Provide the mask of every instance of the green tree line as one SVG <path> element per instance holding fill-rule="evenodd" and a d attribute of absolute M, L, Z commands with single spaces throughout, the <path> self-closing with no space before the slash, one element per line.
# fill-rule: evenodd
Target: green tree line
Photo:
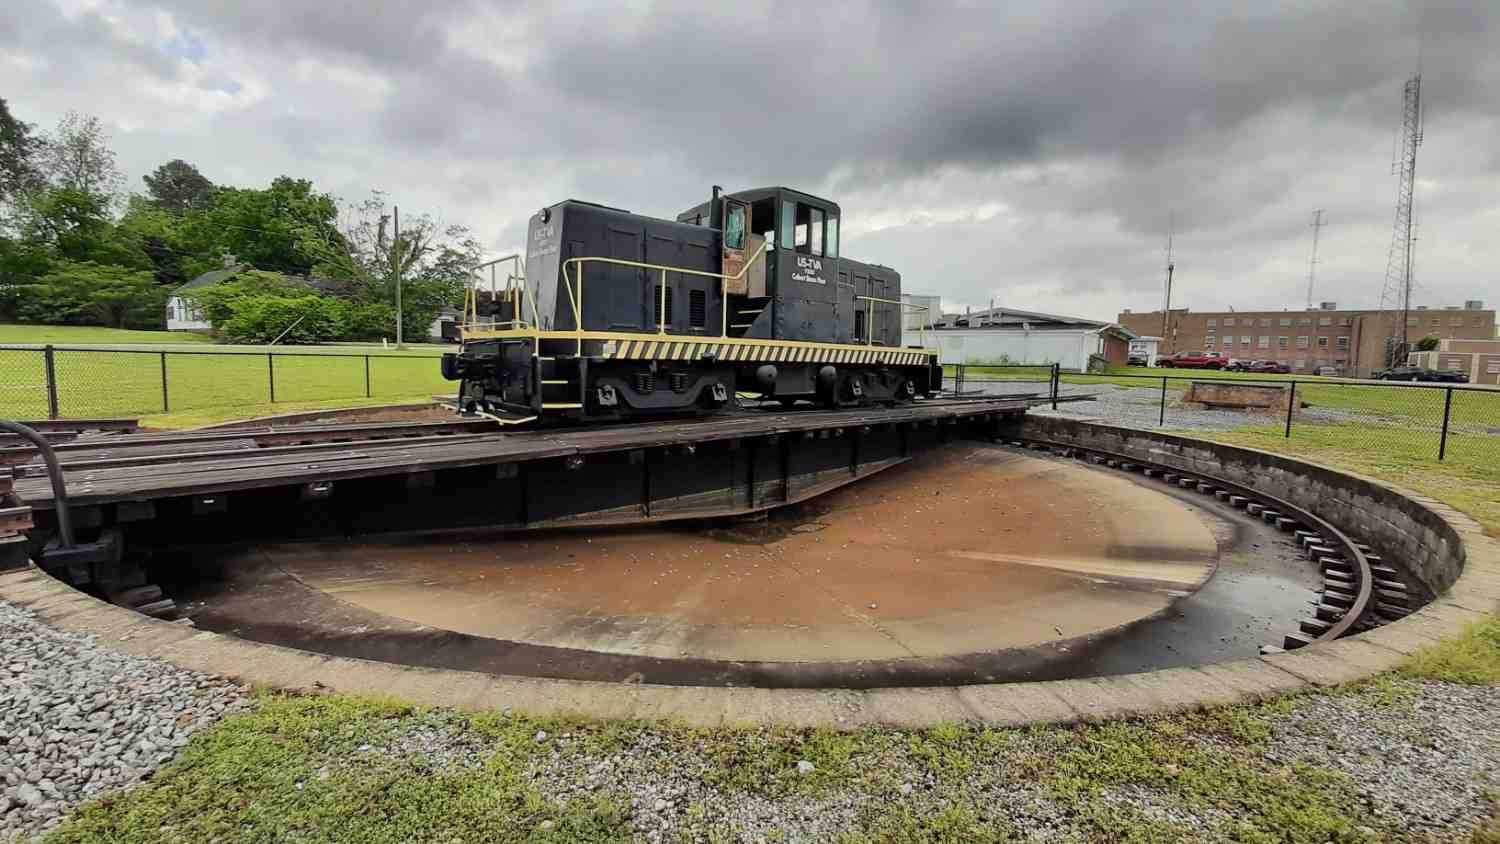
<path fill-rule="evenodd" d="M 216 185 L 186 160 L 171 159 L 143 178 L 143 192 L 127 192 L 105 129 L 96 117 L 70 113 L 48 134 L 13 116 L 4 99 L 0 99 L 0 322 L 71 324 L 150 329 L 164 327 L 167 301 L 183 284 L 211 270 L 231 269 L 222 282 L 181 293 L 212 323 L 218 335 L 235 342 L 314 342 L 338 339 L 372 339 L 396 335 L 395 278 L 402 278 L 402 328 L 406 339 L 422 339 L 442 306 L 460 304 L 470 269 L 479 261 L 480 246 L 466 227 L 440 224 L 427 214 L 402 213 L 398 237 L 392 208 L 379 190 L 357 203 L 342 202 L 305 179 L 281 176 L 263 188 Z"/>

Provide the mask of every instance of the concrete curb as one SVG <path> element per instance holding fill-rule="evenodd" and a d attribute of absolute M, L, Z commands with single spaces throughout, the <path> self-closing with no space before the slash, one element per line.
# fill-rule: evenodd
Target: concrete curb
<path fill-rule="evenodd" d="M 1403 498 L 1413 507 L 1441 519 L 1462 540 L 1448 564 L 1462 567 L 1456 582 L 1429 605 L 1402 620 L 1359 635 L 1282 654 L 1202 666 L 1099 678 L 953 687 L 813 690 L 638 685 L 531 678 L 413 667 L 324 655 L 254 642 L 159 621 L 88 597 L 35 569 L 0 574 L 0 599 L 33 611 L 43 621 L 66 631 L 96 635 L 102 644 L 135 655 L 160 658 L 184 668 L 222 675 L 256 686 L 299 691 L 386 695 L 421 704 L 481 710 L 505 707 L 537 715 L 668 720 L 696 727 L 768 725 L 849 729 L 871 726 L 926 727 L 941 723 L 974 722 L 1005 726 L 1065 723 L 1151 716 L 1264 699 L 1291 691 L 1342 684 L 1393 669 L 1414 652 L 1456 635 L 1500 606 L 1500 541 L 1485 535 L 1477 523 L 1446 505 L 1368 478 L 1360 478 Z M 1285 466 L 1327 473 L 1329 468 L 1249 449 L 1211 444 L 1216 449 L 1273 457 Z"/>

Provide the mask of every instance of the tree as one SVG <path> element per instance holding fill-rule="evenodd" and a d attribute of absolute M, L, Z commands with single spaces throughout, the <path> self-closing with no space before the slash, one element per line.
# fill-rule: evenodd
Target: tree
<path fill-rule="evenodd" d="M 55 258 L 118 265 L 135 269 L 147 269 L 151 265 L 138 240 L 121 231 L 109 218 L 109 197 L 67 187 L 50 187 L 26 197 L 18 215 L 17 227 L 23 240 L 48 249 Z"/>
<path fill-rule="evenodd" d="M 158 207 L 168 211 L 204 210 L 210 207 L 213 197 L 214 185 L 192 165 L 180 159 L 174 159 L 160 166 L 152 173 L 142 177 L 152 202 Z"/>
<path fill-rule="evenodd" d="M 50 271 L 30 286 L 17 305 L 17 317 L 23 321 L 45 323 L 100 324 L 112 327 L 160 328 L 163 322 L 166 291 L 154 284 L 150 272 L 87 262 L 59 261 L 54 263 Z"/>
<path fill-rule="evenodd" d="M 395 231 L 394 209 L 387 207 L 385 195 L 377 190 L 366 201 L 343 208 L 338 230 L 328 230 L 309 242 L 309 249 L 319 255 L 319 273 L 354 281 L 361 301 L 395 304 L 395 278 L 402 278 L 402 330 L 405 337 L 424 338 L 431 323 L 443 306 L 460 304 L 473 267 L 479 262 L 481 247 L 468 228 L 460 225 L 440 225 L 427 214 L 414 214 L 402 217 L 399 238 Z"/>
<path fill-rule="evenodd" d="M 42 169 L 53 186 L 103 197 L 112 203 L 123 188 L 124 178 L 116 164 L 115 154 L 108 144 L 110 138 L 99 118 L 70 110 L 59 123 L 54 133 L 45 139 L 39 158 Z"/>
<path fill-rule="evenodd" d="M 13 117 L 4 99 L 0 97 L 0 211 L 14 204 L 23 196 L 39 189 L 45 182 L 36 160 L 42 143 L 31 134 L 33 127 Z"/>
<path fill-rule="evenodd" d="M 319 260 L 319 254 L 308 247 L 309 241 L 322 239 L 321 233 L 334 229 L 338 214 L 337 202 L 331 195 L 314 191 L 311 181 L 278 177 L 267 189 L 218 188 L 214 191 L 212 207 L 206 213 L 185 215 L 183 235 L 215 256 L 230 255 L 257 268 L 296 275 L 308 275 Z"/>
<path fill-rule="evenodd" d="M 1440 338 L 1436 335 L 1427 335 L 1415 344 L 1415 351 L 1432 351 L 1437 349 L 1440 344 Z"/>

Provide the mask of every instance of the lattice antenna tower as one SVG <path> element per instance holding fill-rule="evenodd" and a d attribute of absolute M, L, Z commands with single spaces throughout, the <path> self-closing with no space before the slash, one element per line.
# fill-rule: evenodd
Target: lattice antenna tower
<path fill-rule="evenodd" d="M 1166 249 L 1166 275 L 1163 314 L 1163 325 L 1160 346 L 1164 353 L 1169 347 L 1175 352 L 1175 344 L 1169 337 L 1169 325 L 1173 276 L 1175 267 L 1173 257 L 1173 235 L 1175 227 L 1175 213 L 1169 213 L 1169 228 Z"/>
<path fill-rule="evenodd" d="M 1315 273 L 1320 230 L 1325 223 L 1323 219 L 1324 210 L 1320 209 L 1314 212 L 1312 249 L 1309 263 L 1306 305 L 1308 310 L 1313 310 Z"/>
<path fill-rule="evenodd" d="M 1420 73 L 1407 80 L 1404 86 L 1402 130 L 1399 143 L 1392 161 L 1392 173 L 1398 177 L 1396 210 L 1391 243 L 1381 300 L 1381 311 L 1399 310 L 1399 315 L 1387 340 L 1387 366 L 1404 361 L 1409 347 L 1408 322 L 1411 306 L 1414 258 L 1414 192 L 1417 152 L 1423 141 L 1423 118 L 1420 101 Z"/>

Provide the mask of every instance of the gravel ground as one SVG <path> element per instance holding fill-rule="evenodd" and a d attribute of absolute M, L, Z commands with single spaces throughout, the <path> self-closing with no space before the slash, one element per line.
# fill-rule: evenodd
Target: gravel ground
<path fill-rule="evenodd" d="M 809 793 L 775 785 L 820 774 L 806 762 L 788 763 L 783 771 L 758 772 L 754 790 L 723 783 L 724 759 L 714 760 L 712 746 L 694 739 L 653 732 L 635 733 L 625 745 L 605 750 L 569 732 L 552 735 L 539 731 L 523 778 L 556 803 L 607 796 L 630 808 L 636 839 L 648 841 L 833 841 L 896 808 L 923 819 L 960 806 L 1028 841 L 1055 842 L 1089 839 L 1088 813 L 1119 811 L 1126 817 L 1169 825 L 1173 833 L 1189 840 L 1220 840 L 1239 818 L 1225 805 L 1186 805 L 1178 793 L 1136 785 L 1101 789 L 1090 809 L 1081 812 L 1025 772 L 1028 760 L 1049 759 L 1058 751 L 1058 731 L 1008 732 L 1008 739 L 955 775 L 911 743 L 909 733 L 889 732 L 867 736 L 838 784 Z M 1249 762 L 1277 772 L 1307 765 L 1344 775 L 1369 826 L 1355 827 L 1352 840 L 1452 841 L 1464 837 L 1490 815 L 1492 790 L 1500 781 L 1500 729 L 1493 717 L 1500 689 L 1396 680 L 1382 691 L 1301 696 L 1285 708 L 1264 715 L 1270 736 L 1249 751 Z M 483 765 L 492 749 L 452 714 L 434 710 L 378 745 L 366 745 L 361 752 L 395 757 L 420 757 L 436 767 Z M 736 758 L 753 760 L 783 754 L 786 746 L 770 734 L 755 734 L 737 749 Z M 1216 735 L 1188 735 L 1187 743 L 1222 751 L 1235 743 Z"/>
<path fill-rule="evenodd" d="M 22 840 L 49 828 L 79 804 L 147 777 L 176 754 L 192 733 L 246 704 L 241 690 L 226 681 L 176 668 L 160 661 L 115 654 L 90 637 L 61 632 L 40 623 L 25 611 L 0 601 L 0 841 Z"/>

